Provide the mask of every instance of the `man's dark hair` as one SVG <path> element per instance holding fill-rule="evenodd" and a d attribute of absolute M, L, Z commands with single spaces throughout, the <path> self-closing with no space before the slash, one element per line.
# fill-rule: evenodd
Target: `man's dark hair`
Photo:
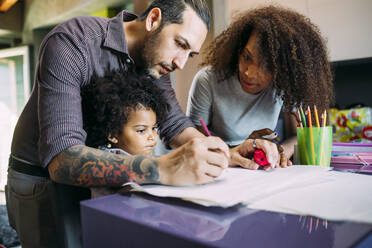
<path fill-rule="evenodd" d="M 145 109 L 154 111 L 156 115 L 158 125 L 164 121 L 168 108 L 168 104 L 162 94 L 162 91 L 155 85 L 153 80 L 143 76 L 139 76 L 133 72 L 126 72 L 120 70 L 116 71 L 107 71 L 103 77 L 93 77 L 90 84 L 84 87 L 81 92 L 82 97 L 83 127 L 87 134 L 86 145 L 93 147 L 103 146 L 108 143 L 107 136 L 117 137 L 121 132 L 122 126 L 127 123 L 129 114 L 133 111 Z"/>
<path fill-rule="evenodd" d="M 154 8 L 161 8 L 162 18 L 161 28 L 166 25 L 173 23 L 182 24 L 183 20 L 183 14 L 186 8 L 186 5 L 192 8 L 203 21 L 207 27 L 208 31 L 210 28 L 210 12 L 206 3 L 205 0 L 154 0 L 151 4 L 139 18 L 141 21 L 145 19 L 150 11 Z"/>

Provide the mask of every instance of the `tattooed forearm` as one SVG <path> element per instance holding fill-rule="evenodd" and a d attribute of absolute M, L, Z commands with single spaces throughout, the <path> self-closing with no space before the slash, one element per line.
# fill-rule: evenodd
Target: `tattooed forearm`
<path fill-rule="evenodd" d="M 147 183 L 159 183 L 158 165 L 156 159 L 151 157 L 139 155 L 137 156 L 125 156 L 111 153 L 88 147 L 81 145 L 73 146 L 57 155 L 49 165 L 49 173 L 54 181 L 61 183 L 76 185 L 85 187 L 106 186 L 119 186 L 127 182 L 135 182 L 140 184 Z"/>

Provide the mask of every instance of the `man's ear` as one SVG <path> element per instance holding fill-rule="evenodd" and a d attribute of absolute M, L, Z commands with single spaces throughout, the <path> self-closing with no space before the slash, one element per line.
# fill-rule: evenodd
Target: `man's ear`
<path fill-rule="evenodd" d="M 146 23 L 146 30 L 149 31 L 153 31 L 160 27 L 162 19 L 162 15 L 161 10 L 160 8 L 154 8 L 152 9 L 151 9 L 147 16 L 145 21 Z"/>

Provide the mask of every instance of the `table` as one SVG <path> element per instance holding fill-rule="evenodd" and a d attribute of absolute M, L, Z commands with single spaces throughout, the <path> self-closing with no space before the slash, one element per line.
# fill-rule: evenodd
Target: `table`
<path fill-rule="evenodd" d="M 81 215 L 83 242 L 85 248 L 92 247 L 232 247 L 289 247 L 356 247 L 360 248 L 372 247 L 372 224 L 328 221 L 309 216 L 302 216 L 255 210 L 242 206 L 237 206 L 228 208 L 210 207 L 205 207 L 178 199 L 153 197 L 142 193 L 126 193 L 106 196 L 81 202 Z"/>

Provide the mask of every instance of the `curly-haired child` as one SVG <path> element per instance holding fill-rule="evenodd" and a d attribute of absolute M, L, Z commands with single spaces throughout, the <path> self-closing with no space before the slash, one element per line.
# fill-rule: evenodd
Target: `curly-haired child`
<path fill-rule="evenodd" d="M 94 77 L 91 83 L 82 90 L 82 104 L 84 129 L 87 133 L 86 145 L 115 153 L 127 155 L 151 155 L 158 141 L 157 125 L 161 124 L 168 108 L 168 104 L 162 95 L 162 91 L 158 88 L 150 78 L 131 73 L 120 71 L 107 71 L 103 77 Z M 91 194 L 96 196 L 100 194 L 110 192 L 105 189 L 103 190 L 93 189 Z"/>

